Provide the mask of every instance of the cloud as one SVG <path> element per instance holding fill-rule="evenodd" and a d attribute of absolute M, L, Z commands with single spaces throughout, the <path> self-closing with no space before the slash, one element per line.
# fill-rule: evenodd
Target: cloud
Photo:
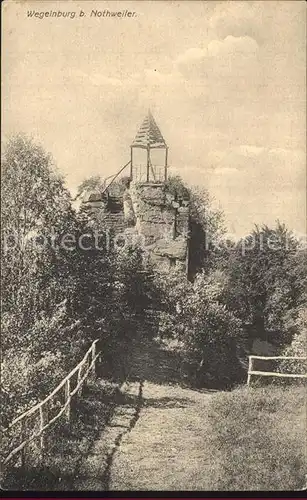
<path fill-rule="evenodd" d="M 293 228 L 299 225 L 298 209 L 304 184 L 302 149 L 305 143 L 305 23 L 304 19 L 305 7 L 302 2 L 223 2 L 167 2 L 162 5 L 154 2 L 141 3 L 136 35 L 136 24 L 110 23 L 102 23 L 76 19 L 76 23 L 30 23 L 20 23 L 13 15 L 11 25 L 5 24 L 6 39 L 4 82 L 4 133 L 21 130 L 34 135 L 55 157 L 62 172 L 66 173 L 69 186 L 76 186 L 85 176 L 93 174 L 109 175 L 116 172 L 129 158 L 129 147 L 146 111 L 150 107 L 168 143 L 170 163 L 196 184 L 207 186 L 234 220 L 240 219 L 241 231 L 252 219 L 253 214 L 267 222 L 283 207 L 288 218 L 292 217 Z"/>
<path fill-rule="evenodd" d="M 238 37 L 229 35 L 223 40 L 215 40 L 211 41 L 208 45 L 207 51 L 209 57 L 220 57 L 229 56 L 229 57 L 238 55 L 250 57 L 256 53 L 258 49 L 258 45 L 256 41 L 252 38 L 248 36 L 242 36 Z"/>
<path fill-rule="evenodd" d="M 258 48 L 258 43 L 252 38 L 248 36 L 243 36 L 237 37 L 229 35 L 222 40 L 214 39 L 207 44 L 205 48 L 191 48 L 187 50 L 182 54 L 179 55 L 175 61 L 175 64 L 180 68 L 185 65 L 202 62 L 206 62 L 208 63 L 214 61 L 215 59 L 220 60 L 221 58 L 234 57 L 253 57 L 257 54 Z"/>
<path fill-rule="evenodd" d="M 76 72 L 76 76 L 79 74 L 84 76 L 87 80 L 87 81 L 93 85 L 98 86 L 109 86 L 118 88 L 123 86 L 123 82 L 120 79 L 116 78 L 111 78 L 99 73 L 94 73 L 86 74 L 80 71 L 81 72 Z"/>
<path fill-rule="evenodd" d="M 247 145 L 242 145 L 237 148 L 237 150 L 244 156 L 250 157 L 253 156 L 257 156 L 264 152 L 264 148 L 262 147 Z"/>
<path fill-rule="evenodd" d="M 183 166 L 175 170 L 190 184 L 203 185 L 216 197 L 218 207 L 224 209 L 227 226 L 240 235 L 248 234 L 255 223 L 273 225 L 278 218 L 288 226 L 304 233 L 305 224 L 304 209 L 306 205 L 305 184 L 306 186 L 305 155 L 303 150 L 297 149 L 275 148 L 260 147 L 252 144 L 231 147 L 224 150 L 210 150 L 202 164 Z"/>
<path fill-rule="evenodd" d="M 249 176 L 252 170 L 260 172 L 264 179 L 274 182 L 277 177 L 282 177 L 285 183 L 290 180 L 297 181 L 298 187 L 304 173 L 302 167 L 304 165 L 305 155 L 304 151 L 300 149 L 270 148 L 266 147 L 262 147 L 255 145 L 245 144 L 247 145 L 234 146 L 229 148 L 224 151 L 217 151 L 213 150 L 208 153 L 207 158 L 210 159 L 211 165 L 215 172 L 223 168 L 227 168 L 235 171 L 239 171 L 243 174 Z"/>
<path fill-rule="evenodd" d="M 225 2 L 223 1 L 217 5 L 210 19 L 210 27 L 219 38 L 224 38 L 231 34 L 236 37 L 247 36 L 261 40 L 262 37 L 261 32 L 261 9 L 258 8 L 257 3 L 253 2 L 246 2 L 235 1 Z"/>
<path fill-rule="evenodd" d="M 188 49 L 183 53 L 179 55 L 175 61 L 175 64 L 179 67 L 182 65 L 189 64 L 195 62 L 201 61 L 206 57 L 207 51 L 206 49 L 196 48 L 191 48 L 189 49 Z"/>
<path fill-rule="evenodd" d="M 236 91 L 254 87 L 261 75 L 259 68 L 258 51 L 259 47 L 256 41 L 252 38 L 248 36 L 235 37 L 230 35 L 223 40 L 216 39 L 211 41 L 203 48 L 190 48 L 178 56 L 174 63 L 179 72 L 188 80 L 202 79 L 209 86 L 211 91 L 216 95 L 215 89 L 218 85 L 218 92 L 222 92 L 222 97 L 226 94 L 229 87 L 231 92 L 235 86 Z"/>

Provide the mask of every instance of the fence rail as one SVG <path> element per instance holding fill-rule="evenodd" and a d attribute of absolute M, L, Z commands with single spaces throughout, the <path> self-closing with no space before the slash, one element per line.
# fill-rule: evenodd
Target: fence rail
<path fill-rule="evenodd" d="M 294 374 L 278 372 L 274 372 L 257 370 L 253 370 L 253 360 L 257 359 L 266 360 L 295 360 L 306 361 L 307 359 L 306 357 L 288 356 L 264 356 L 250 355 L 249 358 L 248 372 L 247 385 L 250 386 L 251 376 L 253 375 L 257 375 L 274 377 L 293 378 L 307 378 L 307 374 Z"/>
<path fill-rule="evenodd" d="M 13 420 L 6 429 L 2 432 L 4 437 L 7 435 L 9 439 L 17 428 L 17 434 L 22 441 L 9 452 L 2 462 L 2 470 L 16 455 L 20 454 L 21 461 L 21 465 L 25 466 L 25 449 L 34 440 L 38 441 L 38 447 L 42 458 L 46 446 L 45 439 L 47 429 L 64 415 L 66 422 L 70 421 L 71 402 L 74 395 L 81 395 L 83 385 L 86 379 L 92 375 L 94 378 L 96 371 L 96 362 L 101 353 L 97 351 L 97 344 L 98 340 L 95 340 L 84 356 L 82 360 L 60 383 L 46 398 Z M 56 400 L 55 406 L 58 406 L 59 399 L 62 399 L 61 407 L 58 412 L 49 419 L 48 413 L 57 396 L 62 396 Z M 77 379 L 73 385 L 74 376 Z"/>

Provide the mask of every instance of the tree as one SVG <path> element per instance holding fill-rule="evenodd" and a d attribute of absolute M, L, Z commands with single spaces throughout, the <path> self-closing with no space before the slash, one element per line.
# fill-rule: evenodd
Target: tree
<path fill-rule="evenodd" d="M 227 278 L 221 273 L 214 272 L 208 275 L 203 272 L 197 276 L 190 292 L 185 298 L 182 310 L 183 323 L 185 327 L 183 337 L 185 357 L 193 371 L 194 382 L 201 386 L 209 383 L 218 386 L 225 386 L 229 387 L 239 380 L 242 375 L 242 369 L 239 359 L 239 349 L 242 342 L 242 333 L 241 322 L 222 302 L 223 291 Z"/>
<path fill-rule="evenodd" d="M 306 358 L 307 356 L 307 309 L 306 304 L 296 308 L 295 314 L 291 311 L 292 314 L 288 314 L 285 320 L 287 329 L 291 331 L 292 337 L 291 345 L 285 348 L 283 354 L 285 356 L 304 358 L 306 360 L 283 360 L 280 366 L 280 371 L 284 373 L 301 374 L 306 374 L 307 362 Z"/>
<path fill-rule="evenodd" d="M 103 179 L 98 175 L 96 176 L 92 176 L 83 180 L 79 186 L 78 186 L 76 198 L 78 198 L 88 191 L 102 191 L 105 185 Z"/>
<path fill-rule="evenodd" d="M 30 139 L 22 135 L 17 135 L 9 140 L 4 150 L 2 165 L 1 255 L 2 261 L 1 286 L 2 310 L 2 349 L 3 365 L 2 378 L 4 393 L 9 393 L 11 397 L 9 406 L 4 408 L 4 412 L 8 414 L 21 411 L 57 383 L 63 375 L 61 368 L 64 357 L 66 371 L 74 360 L 80 337 L 78 322 L 70 316 L 70 299 L 74 285 L 70 271 L 71 261 L 71 252 L 67 252 L 61 245 L 61 238 L 75 229 L 75 218 L 70 203 L 70 196 L 56 170 L 52 157 Z M 44 366 L 46 370 L 44 377 L 36 376 L 39 366 Z M 19 377 L 9 377 L 13 365 Z M 55 364 L 60 368 L 56 371 Z"/>
<path fill-rule="evenodd" d="M 92 176 L 83 180 L 79 186 L 78 186 L 76 198 L 75 199 L 79 198 L 87 192 L 94 191 L 101 192 L 101 194 L 110 182 L 114 186 L 116 186 L 119 192 L 123 193 L 126 187 L 130 180 L 130 176 L 124 176 L 117 178 L 112 181 L 112 177 L 108 178 L 107 182 L 99 175 L 95 176 Z"/>
<path fill-rule="evenodd" d="M 194 186 L 187 186 L 179 176 L 173 176 L 168 179 L 166 186 L 166 191 L 170 193 L 175 197 L 179 199 L 188 199 L 190 208 L 190 236 L 189 259 L 190 278 L 194 279 L 198 271 L 203 270 L 209 271 L 220 266 L 225 257 L 224 247 L 220 248 L 218 243 L 225 232 L 223 216 L 222 211 L 215 209 L 211 198 L 206 189 Z"/>
<path fill-rule="evenodd" d="M 286 227 L 278 222 L 275 229 L 264 226 L 260 228 L 256 226 L 252 233 L 241 241 L 230 254 L 228 269 L 229 278 L 226 302 L 229 306 L 241 319 L 244 323 L 251 326 L 252 335 L 267 337 L 268 332 L 272 332 L 270 339 L 280 345 L 284 345 L 291 340 L 284 327 L 283 317 L 286 311 L 296 307 L 301 300 L 304 284 L 301 280 L 304 265 L 301 258 L 299 243 Z"/>
<path fill-rule="evenodd" d="M 208 274 L 204 271 L 197 274 L 193 283 L 174 273 L 156 278 L 161 280 L 162 288 L 163 305 L 160 315 L 160 334 L 162 338 L 176 340 L 181 357 L 182 373 L 194 386 L 201 387 L 211 385 L 218 387 L 230 386 L 242 377 L 242 368 L 240 362 L 242 335 L 241 322 L 223 303 L 224 290 L 227 284 L 227 276 L 222 271 L 213 271 Z"/>
<path fill-rule="evenodd" d="M 21 134 L 9 140 L 4 151 L 2 164 L 1 229 L 2 243 L 1 247 L 2 269 L 1 281 L 2 295 L 2 312 L 15 315 L 14 327 L 9 333 L 15 344 L 17 339 L 21 340 L 27 330 L 33 323 L 42 309 L 50 313 L 52 308 L 66 298 L 64 289 L 57 285 L 57 298 L 51 291 L 54 286 L 54 276 L 59 273 L 58 259 L 62 248 L 56 248 L 56 244 L 71 227 L 73 219 L 69 193 L 64 187 L 63 180 L 56 172 L 52 158 L 41 147 Z M 64 272 L 60 279 L 68 279 Z M 53 237 L 55 245 L 50 245 Z M 7 339 L 4 335 L 4 346 Z"/>
<path fill-rule="evenodd" d="M 8 421 L 47 394 L 79 360 L 91 340 L 100 339 L 105 358 L 111 358 L 113 367 L 125 362 L 129 356 L 129 349 L 140 333 L 153 334 L 154 328 L 151 312 L 157 300 L 157 295 L 152 284 L 152 272 L 144 267 L 141 249 L 129 246 L 121 251 L 103 245 L 95 239 L 95 225 L 88 215 L 83 212 L 77 214 L 72 210 L 70 197 L 61 178 L 57 173 L 52 158 L 41 147 L 21 134 L 9 140 L 3 155 L 2 194 L 2 354 L 3 358 L 2 379 L 3 384 L 1 396 L 4 402 L 4 416 Z"/>

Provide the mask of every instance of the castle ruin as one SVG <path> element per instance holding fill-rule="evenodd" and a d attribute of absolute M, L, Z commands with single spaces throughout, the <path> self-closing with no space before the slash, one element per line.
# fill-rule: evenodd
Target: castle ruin
<path fill-rule="evenodd" d="M 111 180 L 102 190 L 87 192 L 83 198 L 82 206 L 91 216 L 99 218 L 100 224 L 109 229 L 116 235 L 139 235 L 145 250 L 153 265 L 159 270 L 168 271 L 171 267 L 188 275 L 189 249 L 189 200 L 185 198 L 180 198 L 169 189 L 168 180 L 168 147 L 150 111 L 149 111 L 140 128 L 130 148 L 131 153 L 130 160 Z M 119 175 L 129 168 L 129 176 L 124 178 L 125 182 L 118 183 Z"/>

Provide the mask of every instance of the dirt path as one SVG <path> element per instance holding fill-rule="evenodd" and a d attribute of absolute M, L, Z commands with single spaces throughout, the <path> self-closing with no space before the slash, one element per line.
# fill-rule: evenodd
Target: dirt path
<path fill-rule="evenodd" d="M 158 356 L 156 352 L 141 349 L 136 355 L 138 363 L 132 378 L 141 378 L 125 384 L 122 389 L 122 402 L 118 406 L 108 426 L 101 434 L 81 467 L 82 477 L 76 479 L 75 490 L 113 491 L 136 490 L 187 490 L 212 490 L 212 453 L 210 447 L 210 429 L 207 414 L 210 399 L 215 395 L 211 393 L 203 393 L 184 388 L 174 382 L 170 385 L 166 384 L 164 378 L 172 378 L 172 362 L 163 363 L 163 360 L 168 359 L 169 352 Z"/>
<path fill-rule="evenodd" d="M 208 399 L 213 396 L 173 386 L 160 385 L 144 382 L 142 394 L 142 405 L 138 420 L 132 430 L 124 435 L 121 441 L 120 446 L 114 455 L 108 485 L 109 490 L 205 490 L 210 489 L 207 471 L 211 461 L 210 450 L 206 445 L 208 442 L 207 435 L 209 431 L 206 421 L 206 413 L 208 405 Z"/>

